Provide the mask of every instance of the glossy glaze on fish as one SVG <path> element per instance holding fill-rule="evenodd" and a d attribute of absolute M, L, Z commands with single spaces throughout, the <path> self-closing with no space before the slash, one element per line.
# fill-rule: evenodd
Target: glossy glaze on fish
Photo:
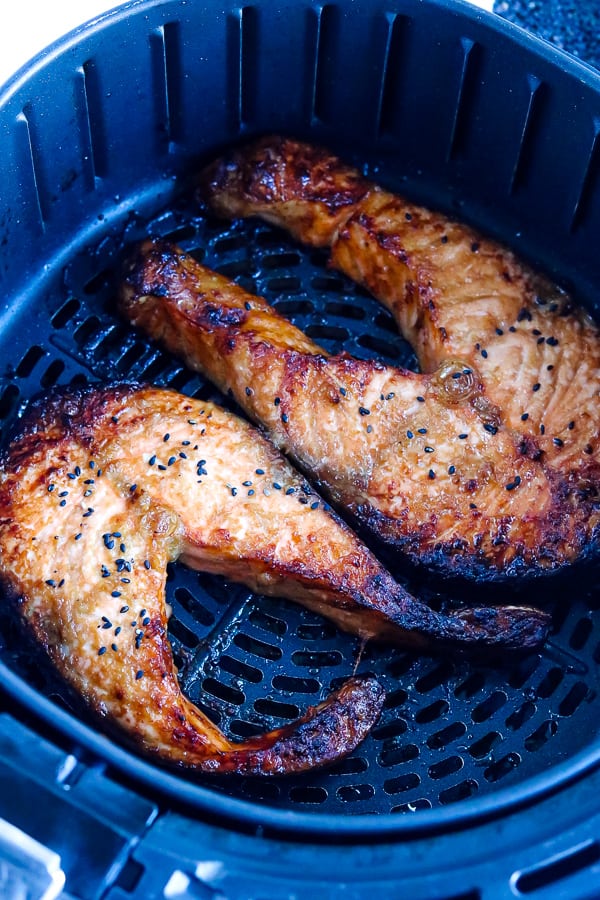
<path fill-rule="evenodd" d="M 505 424 L 502 411 L 489 397 L 483 373 L 469 360 L 448 357 L 433 373 L 419 374 L 372 361 L 361 361 L 344 354 L 329 356 L 260 298 L 254 297 L 169 244 L 146 241 L 129 260 L 121 295 L 121 310 L 134 323 L 234 396 L 250 417 L 266 426 L 276 445 L 292 456 L 337 506 L 403 556 L 446 575 L 458 575 L 472 579 L 500 579 L 552 570 L 582 557 L 595 545 L 598 519 L 597 493 L 584 489 L 581 473 L 562 473 L 549 465 L 532 435 Z"/>
<path fill-rule="evenodd" d="M 353 750 L 378 719 L 385 694 L 375 678 L 352 678 L 317 707 L 309 709 L 303 718 L 282 728 L 239 744 L 232 742 L 180 691 L 167 636 L 167 617 L 164 596 L 167 562 L 185 553 L 187 536 L 184 524 L 173 510 L 125 480 L 118 466 L 91 451 L 71 427 L 70 415 L 80 407 L 74 397 L 63 397 L 35 410 L 29 427 L 12 446 L 0 471 L 0 575 L 8 597 L 16 601 L 21 617 L 60 673 L 101 721 L 147 753 L 182 767 L 209 772 L 278 775 L 301 771 L 335 761 Z"/>

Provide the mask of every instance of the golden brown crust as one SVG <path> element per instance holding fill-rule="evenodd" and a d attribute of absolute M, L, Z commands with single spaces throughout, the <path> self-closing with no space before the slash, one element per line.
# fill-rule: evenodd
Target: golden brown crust
<path fill-rule="evenodd" d="M 249 295 L 170 245 L 147 242 L 133 255 L 122 290 L 121 305 L 128 318 L 233 395 L 249 415 L 266 426 L 276 444 L 295 458 L 332 500 L 398 552 L 443 573 L 479 579 L 498 578 L 553 569 L 582 556 L 593 537 L 595 522 L 594 494 L 586 496 L 577 477 L 569 481 L 545 465 L 535 441 L 502 424 L 500 411 L 489 401 L 480 372 L 462 360 L 449 360 L 434 374 L 422 375 L 342 355 L 329 357 L 259 299 Z M 232 325 L 231 309 L 238 311 Z"/>
<path fill-rule="evenodd" d="M 475 551 L 491 561 L 492 572 L 552 571 L 574 560 L 598 555 L 600 476 L 600 340 L 597 326 L 560 290 L 521 264 L 512 253 L 471 228 L 377 188 L 355 172 L 361 195 L 336 218 L 336 229 L 330 232 L 331 263 L 373 292 L 391 310 L 404 336 L 412 343 L 423 370 L 432 374 L 455 362 L 476 373 L 481 388 L 470 404 L 500 433 L 511 434 L 519 458 L 530 460 L 546 479 L 546 491 L 533 501 L 521 532 L 510 523 L 511 510 L 496 520 L 494 508 L 478 503 L 473 519 L 492 513 L 488 531 L 493 545 L 507 548 L 496 552 L 488 544 Z M 259 147 L 263 180 L 269 180 L 268 165 L 277 175 L 276 184 L 286 184 L 285 205 L 281 194 L 271 192 L 268 219 L 298 235 L 287 223 L 287 207 L 292 201 L 293 180 L 286 181 L 285 167 L 293 171 L 298 161 L 322 158 L 333 184 L 337 164 L 342 185 L 348 179 L 347 166 L 327 152 L 295 141 L 278 138 L 267 147 L 264 141 L 235 152 L 235 164 L 247 175 Z M 469 550 L 460 535 L 452 533 L 449 541 L 418 549 L 419 536 L 397 531 L 395 514 L 380 504 L 364 502 L 360 508 L 378 534 L 410 554 L 412 543 L 422 560 L 450 553 L 454 560 Z M 204 197 L 222 215 L 264 215 L 264 203 L 254 203 L 250 192 L 244 197 L 243 210 L 239 205 L 233 165 L 218 185 L 204 181 Z M 303 184 L 300 196 L 305 222 L 309 222 L 313 186 Z M 524 475 L 515 467 L 514 487 L 511 501 L 523 495 Z M 321 218 L 327 219 L 327 193 L 314 202 Z M 469 524 L 476 540 L 480 525 Z M 429 499 L 441 513 L 440 499 Z M 311 244 L 310 232 L 301 238 Z M 498 454 L 492 451 L 493 466 Z"/>
<path fill-rule="evenodd" d="M 285 220 L 286 226 L 297 239 L 313 246 L 328 246 L 340 223 L 345 220 L 358 200 L 372 188 L 355 168 L 341 164 L 338 158 L 320 149 L 276 136 L 263 138 L 251 145 L 217 160 L 202 173 L 201 193 L 213 198 L 212 207 L 219 214 L 237 217 L 258 214 L 277 225 Z"/>
<path fill-rule="evenodd" d="M 178 514 L 137 488 L 132 490 L 115 464 L 92 452 L 91 443 L 78 435 L 72 418 L 80 410 L 82 396 L 70 395 L 36 407 L 28 427 L 12 446 L 0 472 L 0 579 L 26 625 L 61 674 L 96 715 L 145 752 L 178 766 L 216 773 L 231 772 L 276 775 L 302 771 L 337 760 L 352 751 L 378 719 L 385 695 L 375 679 L 351 679 L 298 721 L 245 743 L 234 744 L 180 692 L 168 639 L 164 589 L 167 562 L 177 557 L 185 545 L 185 530 Z"/>

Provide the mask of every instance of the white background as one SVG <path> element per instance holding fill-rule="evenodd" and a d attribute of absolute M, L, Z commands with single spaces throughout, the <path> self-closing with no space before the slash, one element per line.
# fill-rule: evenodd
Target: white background
<path fill-rule="evenodd" d="M 18 68 L 56 39 L 81 24 L 118 5 L 118 0 L 3 0 L 0 24 L 0 86 L 4 83 Z M 493 0 L 471 0 L 480 7 L 491 11 Z"/>

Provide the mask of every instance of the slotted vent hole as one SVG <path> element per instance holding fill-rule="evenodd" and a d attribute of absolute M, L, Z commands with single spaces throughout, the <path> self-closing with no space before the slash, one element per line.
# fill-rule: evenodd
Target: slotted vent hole
<path fill-rule="evenodd" d="M 174 610 L 169 626 L 182 685 L 204 713 L 233 739 L 244 740 L 286 723 L 321 701 L 355 671 L 375 674 L 387 690 L 383 716 L 363 745 L 350 757 L 325 770 L 279 782 L 251 778 L 209 783 L 211 789 L 269 805 L 342 814 L 390 812 L 401 815 L 460 802 L 545 770 L 551 761 L 578 752 L 596 735 L 597 697 L 590 674 L 600 661 L 600 639 L 597 628 L 600 592 L 595 589 L 567 602 L 559 591 L 546 601 L 553 614 L 554 634 L 546 651 L 488 665 L 467 659 L 431 658 L 368 643 L 365 648 L 320 617 L 284 601 L 249 595 L 248 590 L 221 577 L 191 572 L 178 564 L 169 569 L 166 597 Z M 195 203 L 178 202 L 177 208 L 159 212 L 148 226 L 136 219 L 127 230 L 128 243 L 154 233 L 180 243 L 194 258 L 234 279 L 247 290 L 263 293 L 279 312 L 332 352 L 343 349 L 362 358 L 379 357 L 398 365 L 415 366 L 413 351 L 399 337 L 392 317 L 367 292 L 327 268 L 327 251 L 302 249 L 279 230 L 251 222 L 224 223 L 200 218 Z M 29 305 L 23 322 L 2 345 L 6 374 L 0 387 L 0 414 L 3 430 L 11 429 L 23 399 L 57 384 L 85 385 L 90 380 L 127 376 L 182 390 L 200 398 L 225 402 L 216 390 L 165 351 L 128 329 L 114 311 L 115 263 L 120 254 L 113 237 L 94 252 L 79 255 L 59 277 L 49 309 L 47 296 L 38 298 L 48 320 L 31 336 Z M 58 696 L 7 625 L 0 634 L 0 653 L 39 691 Z M 440 609 L 448 598 L 431 591 L 431 604 Z"/>

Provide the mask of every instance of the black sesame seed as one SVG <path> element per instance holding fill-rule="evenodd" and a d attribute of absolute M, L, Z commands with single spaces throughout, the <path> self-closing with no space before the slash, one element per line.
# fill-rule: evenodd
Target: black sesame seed
<path fill-rule="evenodd" d="M 147 612 L 147 611 L 144 607 L 142 610 L 141 608 L 139 615 L 142 617 L 146 616 Z"/>
<path fill-rule="evenodd" d="M 131 579 L 130 579 L 126 577 L 122 577 L 120 580 L 120 582 L 124 584 L 128 584 L 131 583 Z"/>
<path fill-rule="evenodd" d="M 425 402 L 425 398 L 421 396 L 417 396 L 416 398 L 417 402 L 421 402 L 421 403 Z"/>
<path fill-rule="evenodd" d="M 100 656 L 104 654 L 105 653 L 107 648 L 104 646 L 102 646 L 98 651 L 98 655 Z"/>
<path fill-rule="evenodd" d="M 141 669 L 137 671 L 135 676 L 136 680 L 140 680 L 143 677 L 144 673 Z"/>
<path fill-rule="evenodd" d="M 481 356 L 485 359 L 489 358 L 488 357 L 488 353 L 487 350 L 483 349 L 481 351 Z"/>
<path fill-rule="evenodd" d="M 282 489 L 281 486 L 282 485 L 277 482 L 273 482 L 273 484 L 272 485 L 275 490 L 280 490 Z"/>
<path fill-rule="evenodd" d="M 118 652 L 118 647 L 116 643 L 112 643 L 111 645 L 111 649 L 115 652 Z"/>
<path fill-rule="evenodd" d="M 546 366 L 547 371 L 552 371 L 554 369 L 554 365 L 552 364 L 550 364 Z"/>
<path fill-rule="evenodd" d="M 588 443 L 585 447 L 583 452 L 587 455 L 592 455 L 593 451 L 593 447 L 589 444 Z"/>
<path fill-rule="evenodd" d="M 545 426 L 546 425 L 542 424 L 540 426 L 540 432 L 543 436 L 545 433 Z"/>
<path fill-rule="evenodd" d="M 469 504 L 469 508 L 473 510 L 477 509 L 477 505 L 473 502 L 472 502 L 470 503 Z"/>
<path fill-rule="evenodd" d="M 120 613 L 124 613 L 128 612 L 130 607 L 127 605 L 125 605 L 120 608 Z"/>
<path fill-rule="evenodd" d="M 288 487 L 285 492 L 286 496 L 288 496 L 296 492 L 294 487 Z"/>
<path fill-rule="evenodd" d="M 366 430 L 367 434 L 368 434 L 372 433 L 373 429 L 373 426 L 369 424 L 368 426 L 367 424 Z"/>
<path fill-rule="evenodd" d="M 424 448 L 424 452 L 427 453 L 432 453 L 434 452 L 434 448 L 430 446 L 425 446 Z"/>
<path fill-rule="evenodd" d="M 167 466 L 163 464 L 160 464 L 156 467 L 161 471 L 166 471 L 167 467 Z"/>
<path fill-rule="evenodd" d="M 121 633 L 122 629 L 122 627 L 121 626 L 117 626 L 114 632 L 115 636 L 117 636 Z"/>
<path fill-rule="evenodd" d="M 395 394 L 394 392 L 391 392 L 386 395 L 386 400 L 388 400 L 388 401 L 394 398 Z"/>
<path fill-rule="evenodd" d="M 121 596 L 121 592 L 117 591 L 119 590 L 114 590 L 111 592 L 111 596 L 116 598 Z"/>
<path fill-rule="evenodd" d="M 78 533 L 74 536 L 74 540 L 77 541 L 81 539 L 82 535 L 82 533 Z"/>
<path fill-rule="evenodd" d="M 569 430 L 573 430 L 575 427 L 575 421 L 573 420 L 571 420 L 567 426 Z"/>
<path fill-rule="evenodd" d="M 73 473 L 68 473 L 67 476 L 69 479 L 74 480 L 76 479 L 76 475 Z"/>
<path fill-rule="evenodd" d="M 412 216 L 411 213 L 407 212 L 406 211 L 405 216 L 406 221 L 410 221 L 412 220 Z"/>
<path fill-rule="evenodd" d="M 556 436 L 553 440 L 554 445 L 558 447 L 562 447 L 564 443 L 563 440 L 557 437 Z"/>
<path fill-rule="evenodd" d="M 285 424 L 287 424 L 289 420 L 289 416 L 285 413 L 284 412 L 281 416 L 281 421 Z"/>
<path fill-rule="evenodd" d="M 551 336 L 546 339 L 546 343 L 550 346 L 556 346 L 559 344 L 559 340 L 553 336 Z"/>
<path fill-rule="evenodd" d="M 455 474 L 456 470 L 456 468 L 454 465 L 450 465 L 448 469 L 448 474 L 452 475 Z"/>
<path fill-rule="evenodd" d="M 485 423 L 483 427 L 486 431 L 492 435 L 496 434 L 498 430 L 498 428 L 490 423 Z"/>
<path fill-rule="evenodd" d="M 529 417 L 529 413 L 526 412 L 521 415 L 521 420 L 523 421 L 527 421 Z"/>
<path fill-rule="evenodd" d="M 458 436 L 459 439 L 463 440 L 468 438 L 468 433 L 462 433 L 458 435 Z"/>
<path fill-rule="evenodd" d="M 509 330 L 511 333 L 515 333 L 516 331 L 516 330 L 515 326 L 511 326 L 510 325 Z"/>
<path fill-rule="evenodd" d="M 66 504 L 66 500 L 61 500 L 59 504 L 60 507 L 64 507 Z"/>
<path fill-rule="evenodd" d="M 310 504 L 311 511 L 312 510 L 316 510 L 319 506 L 319 501 L 316 501 Z"/>
<path fill-rule="evenodd" d="M 60 497 L 64 497 L 68 496 L 69 492 L 67 490 L 63 490 L 65 491 L 59 492 L 58 496 Z"/>
<path fill-rule="evenodd" d="M 247 301 L 245 301 L 244 306 L 247 311 L 251 310 L 251 304 Z"/>
<path fill-rule="evenodd" d="M 168 442 L 170 438 L 170 433 L 166 433 L 163 437 L 163 442 Z"/>
<path fill-rule="evenodd" d="M 246 386 L 245 390 L 246 396 L 251 396 L 253 393 L 252 389 L 250 387 Z"/>
<path fill-rule="evenodd" d="M 151 621 L 150 617 L 146 616 L 142 621 L 142 625 L 147 626 L 149 625 Z"/>
<path fill-rule="evenodd" d="M 45 583 L 49 586 L 52 587 L 56 587 L 56 583 L 54 579 L 47 579 Z"/>
<path fill-rule="evenodd" d="M 537 339 L 537 345 L 539 345 L 544 344 L 545 340 L 543 336 Z"/>
<path fill-rule="evenodd" d="M 447 235 L 443 235 L 441 238 L 441 243 L 446 244 L 448 241 L 448 237 Z"/>
<path fill-rule="evenodd" d="M 231 494 L 233 497 L 237 496 L 237 488 L 233 487 L 231 489 Z"/>
<path fill-rule="evenodd" d="M 256 474 L 259 475 L 264 475 L 264 470 L 259 468 L 258 467 L 255 471 Z"/>
<path fill-rule="evenodd" d="M 429 479 L 433 480 L 436 476 L 434 470 L 430 469 L 428 473 L 428 475 Z"/>
<path fill-rule="evenodd" d="M 255 493 L 254 489 L 250 489 L 248 492 L 248 496 L 253 496 Z"/>
<path fill-rule="evenodd" d="M 149 560 L 147 558 L 144 562 L 144 566 L 146 570 L 149 570 L 151 568 L 151 564 Z"/>
<path fill-rule="evenodd" d="M 498 336 L 502 336 L 504 333 L 503 329 L 502 329 L 498 327 L 496 329 L 496 333 Z"/>
<path fill-rule="evenodd" d="M 278 406 L 281 402 L 281 401 L 280 397 L 276 396 L 273 401 L 275 406 Z"/>
<path fill-rule="evenodd" d="M 476 252 L 480 249 L 480 245 L 479 242 L 473 242 L 471 245 L 471 250 L 472 252 Z"/>
<path fill-rule="evenodd" d="M 94 508 L 88 507 L 87 511 L 83 514 L 83 518 L 91 516 L 94 512 Z"/>
<path fill-rule="evenodd" d="M 538 382 L 534 384 L 532 388 L 533 392 L 536 392 L 540 390 L 541 384 Z"/>
<path fill-rule="evenodd" d="M 176 457 L 175 456 L 171 456 L 168 460 L 167 465 L 169 466 L 173 465 L 176 461 Z"/>
<path fill-rule="evenodd" d="M 362 406 L 359 407 L 359 412 L 361 416 L 366 416 L 370 415 L 370 410 Z"/>
<path fill-rule="evenodd" d="M 48 492 L 50 492 L 54 491 L 55 487 L 55 484 L 51 483 L 53 484 L 48 485 L 48 489 L 47 487 Z"/>
<path fill-rule="evenodd" d="M 243 486 L 248 487 L 252 485 L 252 481 L 248 480 L 247 480 L 243 482 L 242 483 Z"/>
<path fill-rule="evenodd" d="M 532 334 L 536 336 L 538 336 L 542 334 L 542 333 L 539 329 L 535 328 L 533 329 L 532 330 Z"/>
<path fill-rule="evenodd" d="M 408 440 L 409 439 L 413 439 L 414 435 L 412 431 L 409 430 L 406 432 Z"/>
<path fill-rule="evenodd" d="M 126 550 L 126 545 L 123 543 L 121 543 L 119 547 L 120 552 L 124 553 Z"/>
<path fill-rule="evenodd" d="M 342 396 L 346 396 L 347 392 L 345 388 L 341 387 L 339 387 L 339 392 Z"/>
<path fill-rule="evenodd" d="M 423 427 L 417 430 L 419 434 L 423 434 L 422 435 L 427 433 L 427 428 Z"/>

